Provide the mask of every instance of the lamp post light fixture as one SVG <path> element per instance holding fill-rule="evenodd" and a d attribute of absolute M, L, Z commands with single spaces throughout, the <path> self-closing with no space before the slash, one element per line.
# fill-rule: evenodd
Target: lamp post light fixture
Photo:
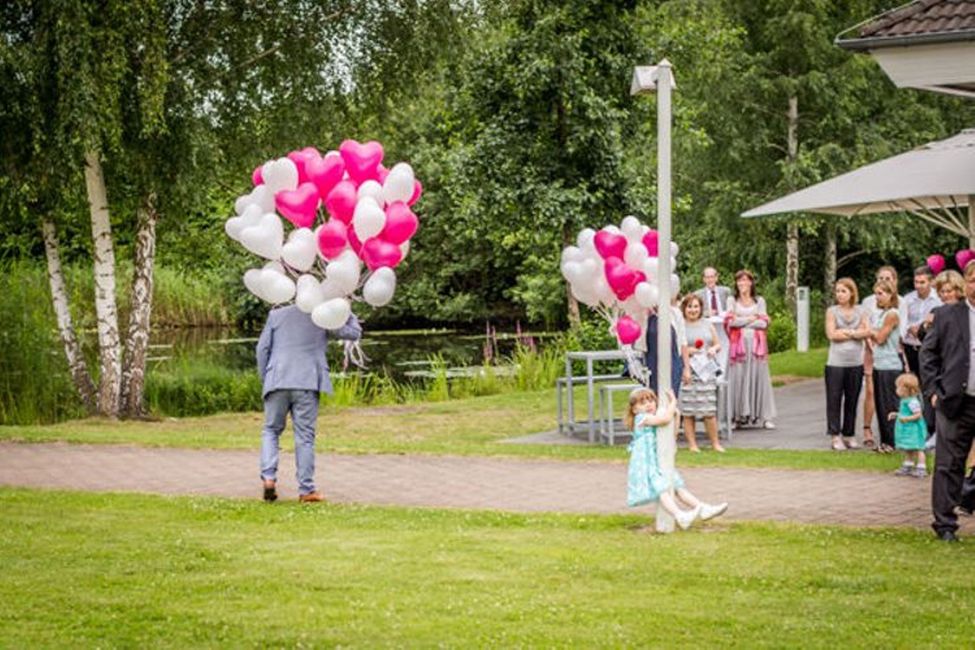
<path fill-rule="evenodd" d="M 672 298 L 671 272 L 671 94 L 675 86 L 671 65 L 666 58 L 654 66 L 638 66 L 634 68 L 631 86 L 631 95 L 657 94 L 657 217 L 658 243 L 658 277 L 659 299 L 657 309 L 657 361 L 658 409 L 666 404 L 666 391 L 673 388 L 671 378 L 672 367 L 671 352 L 672 341 L 671 328 L 672 315 L 670 307 Z M 665 434 L 657 436 L 657 447 L 661 471 L 672 483 L 676 445 L 675 436 Z M 655 520 L 657 532 L 669 533 L 674 531 L 674 521 L 671 515 L 658 505 Z"/>

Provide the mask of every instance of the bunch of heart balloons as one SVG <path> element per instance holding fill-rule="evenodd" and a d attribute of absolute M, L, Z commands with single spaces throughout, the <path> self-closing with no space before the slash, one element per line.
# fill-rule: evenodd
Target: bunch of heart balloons
<path fill-rule="evenodd" d="M 294 301 L 298 308 L 310 314 L 315 323 L 326 330 L 341 327 L 350 316 L 352 300 L 360 299 L 377 308 L 390 303 L 396 288 L 395 269 L 409 252 L 410 240 L 418 229 L 418 218 L 411 209 L 423 191 L 409 164 L 400 162 L 388 169 L 382 165 L 384 152 L 379 142 L 361 143 L 346 139 L 338 149 L 322 156 L 316 148 L 308 147 L 263 164 L 252 172 L 253 190 L 235 200 L 235 214 L 225 224 L 226 233 L 248 250 L 269 261 L 261 268 L 252 268 L 243 275 L 244 285 L 256 296 L 274 305 Z M 286 235 L 282 217 L 293 226 Z"/>
<path fill-rule="evenodd" d="M 622 345 L 630 346 L 642 336 L 642 325 L 650 309 L 656 307 L 659 299 L 658 255 L 658 234 L 632 216 L 626 216 L 619 226 L 609 225 L 598 231 L 587 228 L 578 233 L 576 245 L 567 246 L 562 252 L 561 269 L 563 276 L 569 283 L 573 296 L 605 317 Z M 672 269 L 676 267 L 676 258 L 679 248 L 672 241 L 670 253 Z M 677 293 L 680 279 L 673 273 L 670 279 L 673 294 Z"/>

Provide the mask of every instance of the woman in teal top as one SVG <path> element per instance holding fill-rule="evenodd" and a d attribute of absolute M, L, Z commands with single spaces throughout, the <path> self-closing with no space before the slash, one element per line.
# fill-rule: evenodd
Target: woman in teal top
<path fill-rule="evenodd" d="M 881 443 L 876 450 L 882 453 L 890 453 L 894 451 L 894 422 L 888 419 L 888 414 L 897 411 L 899 399 L 896 393 L 896 382 L 903 369 L 903 365 L 898 346 L 900 336 L 899 331 L 898 296 L 894 287 L 886 280 L 878 280 L 874 286 L 877 309 L 875 315 L 871 319 L 871 330 L 868 342 L 872 349 L 873 363 L 874 400 L 880 432 Z"/>

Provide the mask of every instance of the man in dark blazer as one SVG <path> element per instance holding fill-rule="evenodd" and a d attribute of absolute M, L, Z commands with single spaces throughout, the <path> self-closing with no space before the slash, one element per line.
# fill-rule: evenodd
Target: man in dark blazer
<path fill-rule="evenodd" d="M 925 391 L 924 398 L 935 407 L 937 436 L 935 454 L 936 460 L 932 489 L 933 527 L 940 540 L 957 541 L 956 532 L 958 528 L 955 508 L 959 501 L 964 477 L 964 464 L 975 434 L 975 365 L 972 358 L 975 353 L 975 263 L 969 263 L 964 271 L 966 300 L 934 309 L 934 321 L 924 339 L 920 354 L 921 383 Z"/>

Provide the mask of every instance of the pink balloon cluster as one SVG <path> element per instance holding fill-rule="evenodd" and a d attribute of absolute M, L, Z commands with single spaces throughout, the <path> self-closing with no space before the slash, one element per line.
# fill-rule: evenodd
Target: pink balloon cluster
<path fill-rule="evenodd" d="M 379 142 L 343 141 L 337 150 L 322 155 L 315 147 L 306 147 L 256 167 L 251 176 L 254 188 L 235 202 L 236 215 L 226 222 L 227 234 L 258 255 L 278 264 L 262 271 L 262 276 L 274 281 L 276 291 L 266 291 L 253 273 L 247 286 L 260 297 L 285 296 L 284 285 L 271 275 L 279 266 L 284 276 L 310 276 L 318 283 L 313 287 L 310 280 L 295 282 L 292 294 L 300 308 L 313 313 L 318 304 L 341 297 L 346 299 L 361 287 L 363 300 L 377 307 L 388 302 L 395 288 L 395 269 L 405 257 L 420 221 L 411 208 L 421 197 L 422 186 L 408 163 L 399 163 L 390 168 L 383 167 L 384 151 Z M 278 215 L 295 226 L 285 241 L 285 233 Z M 361 264 L 371 273 L 363 276 Z M 332 310 L 335 319 L 343 310 Z"/>
<path fill-rule="evenodd" d="M 639 339 L 642 333 L 641 322 L 645 321 L 648 310 L 656 306 L 659 296 L 658 261 L 658 234 L 630 215 L 619 226 L 609 225 L 597 231 L 587 228 L 580 232 L 575 245 L 565 247 L 562 253 L 561 268 L 563 276 L 569 283 L 572 294 L 580 301 L 603 314 L 608 318 L 621 345 L 630 345 Z M 671 268 L 676 267 L 677 244 L 671 244 Z M 678 278 L 673 274 L 670 279 L 672 287 L 677 290 Z"/>

